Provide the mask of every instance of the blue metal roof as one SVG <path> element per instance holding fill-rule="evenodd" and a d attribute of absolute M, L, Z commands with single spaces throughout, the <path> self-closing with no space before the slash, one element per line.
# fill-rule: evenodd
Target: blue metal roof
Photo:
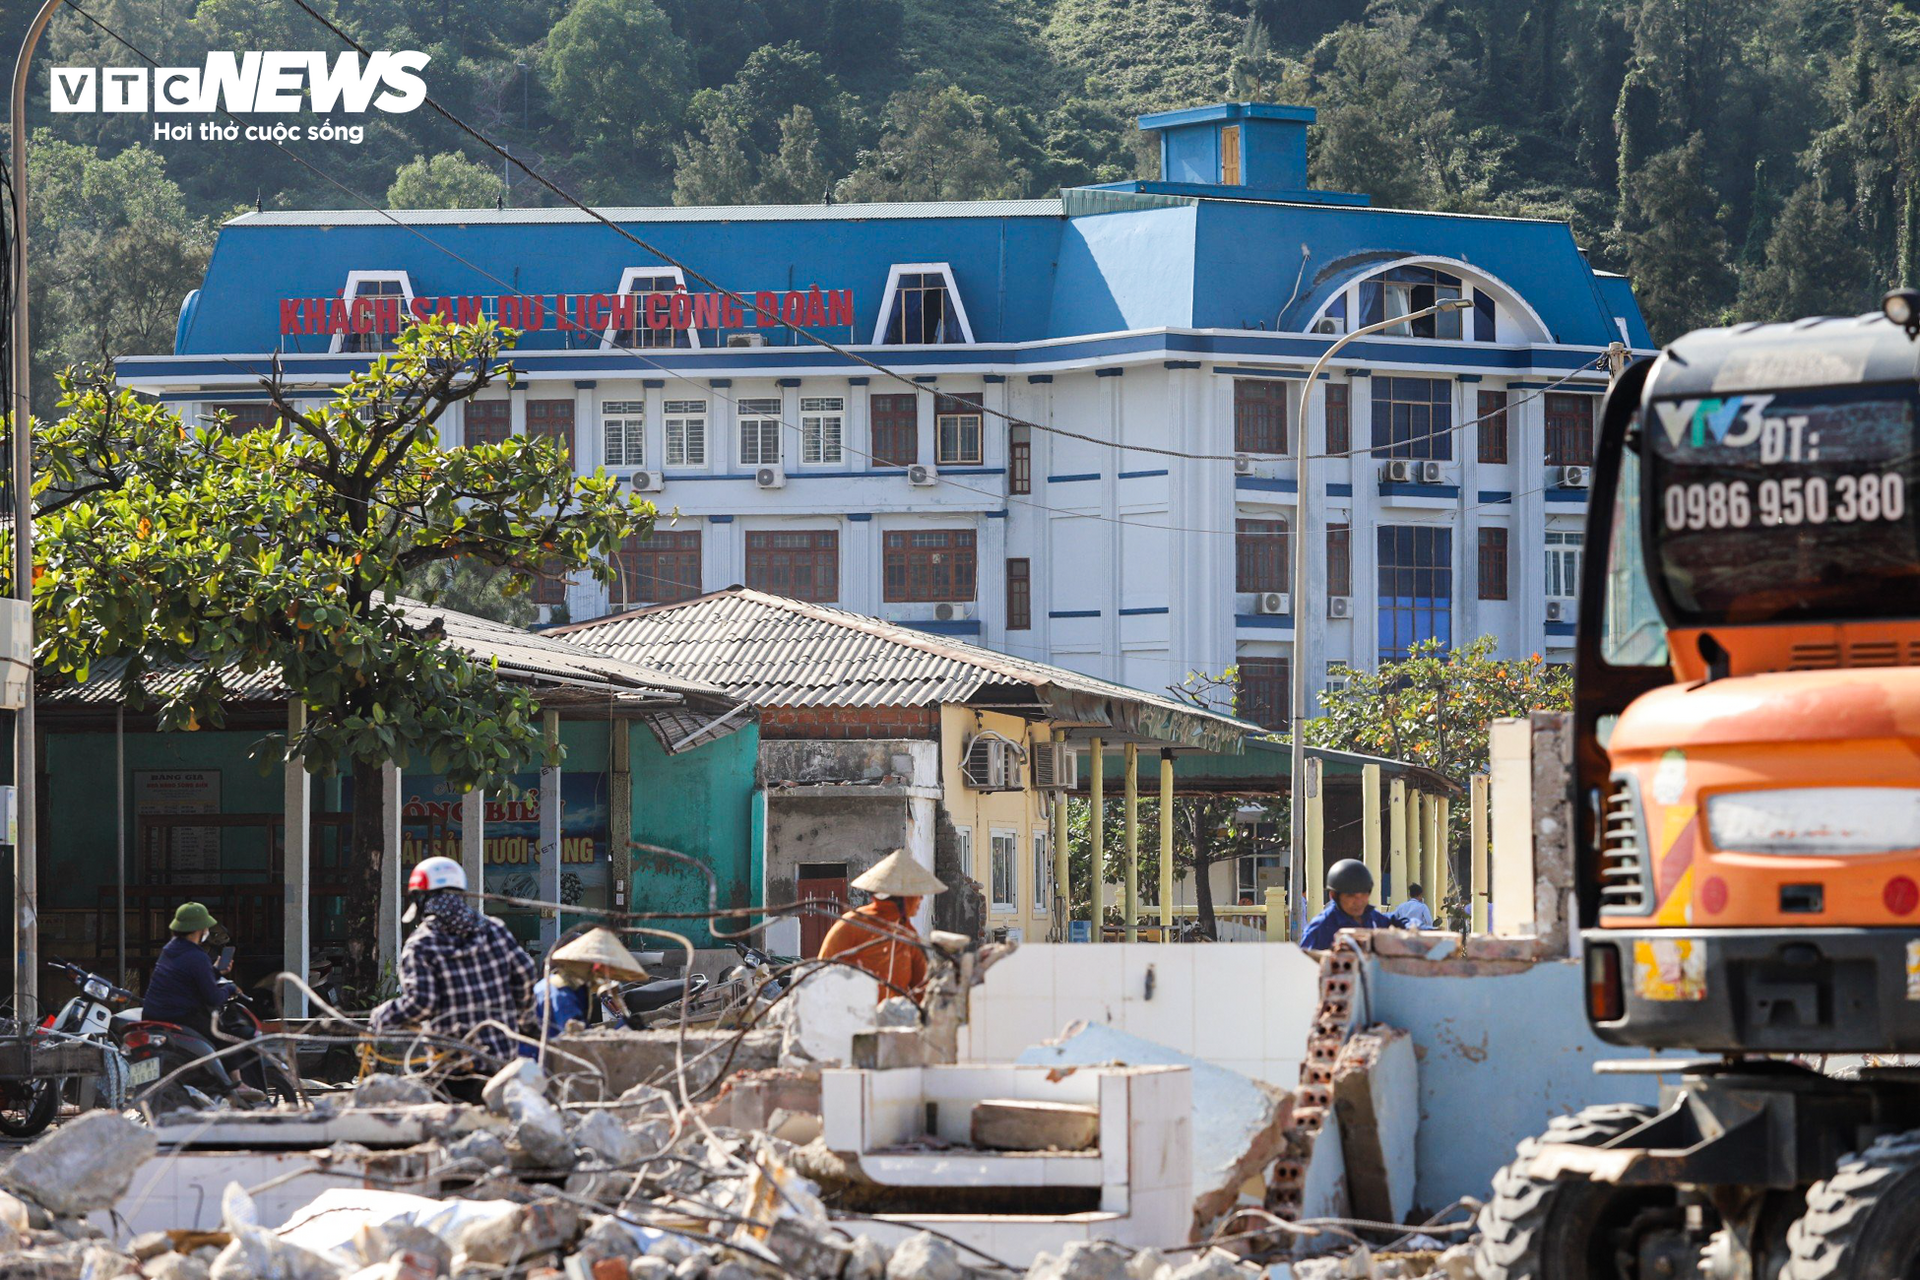
<path fill-rule="evenodd" d="M 1559 344 L 1599 347 L 1620 339 L 1619 316 L 1637 347 L 1652 345 L 1626 280 L 1590 269 L 1565 224 L 1547 221 L 1230 198 L 1140 197 L 1117 192 L 1091 200 L 689 209 L 616 209 L 609 217 L 732 290 L 852 289 L 856 322 L 834 339 L 868 342 L 893 264 L 949 262 L 979 347 L 1167 328 L 1298 330 L 1326 297 L 1372 263 L 1422 255 L 1457 261 L 1497 278 L 1530 305 Z M 262 353 L 279 346 L 279 300 L 340 295 L 349 271 L 406 270 L 417 296 L 614 292 L 625 268 L 661 265 L 633 243 L 571 209 L 399 212 L 396 222 L 374 211 L 247 214 L 222 227 L 201 291 L 183 308 L 175 346 L 178 355 Z M 1511 364 L 1512 353 L 1445 344 L 1444 364 L 1470 357 Z M 780 331 L 765 330 L 772 346 L 753 359 L 799 358 Z M 522 340 L 527 351 L 560 349 L 566 336 L 547 330 Z M 288 338 L 288 352 L 325 353 L 327 338 Z M 967 347 L 916 351 L 949 362 L 975 354 Z M 654 351 L 653 359 L 701 358 L 710 353 Z"/>

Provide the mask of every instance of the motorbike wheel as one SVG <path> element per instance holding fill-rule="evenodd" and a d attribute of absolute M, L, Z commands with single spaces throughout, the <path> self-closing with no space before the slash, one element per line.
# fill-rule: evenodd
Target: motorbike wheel
<path fill-rule="evenodd" d="M 60 1098 L 60 1082 L 54 1078 L 30 1081 L 10 1081 L 0 1088 L 0 1135 L 16 1138 L 31 1138 L 43 1132 L 51 1123 L 57 1114 Z"/>
<path fill-rule="evenodd" d="M 300 1092 L 297 1082 L 282 1062 L 263 1053 L 258 1056 L 263 1091 L 276 1102 L 296 1104 L 300 1101 Z"/>

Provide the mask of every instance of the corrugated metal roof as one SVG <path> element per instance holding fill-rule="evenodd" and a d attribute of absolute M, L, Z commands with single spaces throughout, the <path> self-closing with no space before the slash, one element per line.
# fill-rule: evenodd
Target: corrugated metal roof
<path fill-rule="evenodd" d="M 398 603 L 408 623 L 416 628 L 439 624 L 451 643 L 479 661 L 496 662 L 503 676 L 514 683 L 575 688 L 600 700 L 615 695 L 631 706 L 699 706 L 702 710 L 727 709 L 739 700 L 717 686 L 646 667 L 626 657 L 568 642 L 548 633 L 533 633 L 483 618 L 403 598 Z M 51 702 L 72 705 L 113 705 L 120 701 L 119 678 L 126 665 L 122 658 L 96 664 L 86 684 L 58 683 L 48 685 L 41 696 Z M 289 692 L 276 669 L 227 676 L 230 701 L 263 702 L 283 700 Z M 194 675 L 190 668 L 172 668 L 151 673 L 147 685 L 157 691 L 179 686 Z"/>
<path fill-rule="evenodd" d="M 616 223 L 746 222 L 957 218 L 1064 217 L 1064 203 L 1058 198 L 1027 200 L 732 206 L 599 207 L 597 213 Z M 224 224 L 229 227 L 390 225 L 396 221 L 405 225 L 436 226 L 570 224 L 596 221 L 578 209 L 556 208 L 413 210 L 317 210 L 259 211 L 242 214 Z"/>
<path fill-rule="evenodd" d="M 1056 719 L 1075 724 L 1112 725 L 1162 740 L 1233 752 L 1244 734 L 1265 732 L 1256 726 L 1181 702 L 1169 696 L 1128 688 L 1076 672 L 855 613 L 742 588 L 731 588 L 692 600 L 555 629 L 569 640 L 685 678 L 714 683 L 757 706 L 921 706 L 939 703 L 1024 702 Z"/>

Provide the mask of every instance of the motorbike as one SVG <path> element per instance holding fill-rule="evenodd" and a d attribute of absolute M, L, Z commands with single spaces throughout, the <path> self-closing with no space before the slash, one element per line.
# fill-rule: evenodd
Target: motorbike
<path fill-rule="evenodd" d="M 115 1007 L 133 1003 L 134 995 L 103 977 L 57 957 L 50 957 L 47 966 L 68 976 L 79 989 L 59 1010 L 46 1016 L 35 1030 L 40 1039 L 79 1038 L 111 1044 Z M 59 1078 L 30 1078 L 0 1080 L 0 1134 L 15 1138 L 30 1138 L 45 1130 L 58 1113 L 62 1091 Z M 108 1061 L 109 1072 L 124 1070 L 124 1061 Z"/>
<path fill-rule="evenodd" d="M 128 1062 L 134 1102 L 149 1104 L 155 1113 L 209 1103 L 215 1096 L 228 1095 L 245 1104 L 250 1099 L 232 1087 L 237 1081 L 268 1101 L 293 1103 L 301 1100 L 300 1084 L 281 1058 L 264 1047 L 199 1064 L 175 1077 L 173 1073 L 207 1055 L 209 1040 L 197 1030 L 168 1022 L 144 1018 L 138 1008 L 121 1013 L 119 1040 Z M 225 999 L 215 1013 L 218 1048 L 235 1041 L 252 1041 L 266 1032 L 249 999 L 231 982 L 220 983 Z"/>
<path fill-rule="evenodd" d="M 721 1025 L 778 996 L 784 988 L 785 979 L 774 976 L 777 968 L 771 956 L 745 943 L 736 941 L 730 944 L 741 962 L 724 970 L 714 982 L 697 973 L 685 984 L 678 978 L 628 986 L 621 993 L 628 1010 L 627 1025 L 636 1029 L 679 1024 L 683 1002 L 689 1025 Z"/>

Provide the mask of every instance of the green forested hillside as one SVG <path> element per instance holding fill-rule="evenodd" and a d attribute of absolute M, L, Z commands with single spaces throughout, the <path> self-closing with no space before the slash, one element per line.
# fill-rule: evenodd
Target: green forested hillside
<path fill-rule="evenodd" d="M 322 0 L 336 19 L 374 47 L 426 49 L 433 93 L 568 186 L 595 200 L 633 204 L 1001 197 L 1049 193 L 1061 185 L 1153 174 L 1154 156 L 1131 122 L 1140 112 L 1230 97 L 1314 104 L 1313 168 L 1319 185 L 1369 193 L 1377 203 L 1567 218 L 1597 264 L 1633 274 L 1656 336 L 1728 317 L 1777 317 L 1866 306 L 1881 287 L 1920 276 L 1920 17 L 1887 0 L 1098 0 Z M 43 366 L 164 346 L 172 303 L 197 277 L 218 221 L 236 208 L 539 203 L 542 192 L 507 175 L 429 111 L 375 119 L 362 145 L 302 143 L 303 164 L 266 146 L 153 143 L 150 116 L 36 116 L 38 345 Z M 88 11 L 165 64 L 195 63 L 208 48 L 335 48 L 335 40 L 289 0 L 81 0 Z M 126 64 L 134 57 L 70 9 L 58 17 L 42 64 Z M 26 16 L 21 0 L 6 0 L 4 25 L 16 35 Z"/>

